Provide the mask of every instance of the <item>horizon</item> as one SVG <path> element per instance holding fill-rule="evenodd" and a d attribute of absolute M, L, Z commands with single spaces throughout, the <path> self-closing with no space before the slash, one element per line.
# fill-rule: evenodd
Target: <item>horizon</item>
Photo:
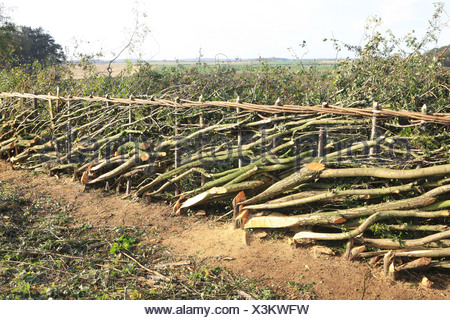
<path fill-rule="evenodd" d="M 293 58 L 271 57 L 247 58 L 240 58 L 237 60 L 218 60 L 214 58 L 206 57 L 202 57 L 199 61 L 199 58 L 193 57 L 195 58 L 171 59 L 137 59 L 131 58 L 129 59 L 125 58 L 121 59 L 117 59 L 111 63 L 139 62 L 137 61 L 150 62 L 196 62 L 194 63 L 201 62 L 234 63 L 250 62 L 269 61 L 290 61 L 294 62 L 296 61 L 300 62 L 307 61 L 315 61 L 319 62 L 324 61 L 339 61 L 343 59 L 337 59 L 331 58 L 307 58 L 297 59 Z M 91 60 L 95 63 L 108 63 L 111 61 L 108 59 L 102 59 L 100 58 Z M 79 59 L 71 59 L 70 62 L 77 62 L 82 61 Z"/>

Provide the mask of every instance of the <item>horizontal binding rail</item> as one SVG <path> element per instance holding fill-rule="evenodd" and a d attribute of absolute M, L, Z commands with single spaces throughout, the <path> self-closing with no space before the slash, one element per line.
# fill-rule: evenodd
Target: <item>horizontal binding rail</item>
<path fill-rule="evenodd" d="M 240 108 L 241 110 L 271 113 L 296 113 L 319 114 L 332 114 L 367 117 L 374 117 L 373 108 L 342 107 L 334 105 L 328 105 L 327 109 L 319 105 L 311 106 L 289 105 L 276 106 L 274 105 L 264 105 L 223 101 L 211 101 L 197 102 L 181 99 L 179 103 L 171 100 L 161 99 L 133 99 L 117 98 L 95 97 L 65 97 L 49 95 L 37 95 L 26 93 L 15 93 L 1 92 L 0 98 L 23 98 L 47 100 L 72 101 L 80 101 L 99 102 L 123 104 L 136 105 L 146 105 L 189 108 L 190 107 L 212 107 L 210 106 L 229 108 Z M 419 112 L 414 112 L 403 110 L 399 111 L 387 109 L 380 109 L 376 116 L 385 118 L 400 117 L 430 122 L 445 124 L 450 124 L 450 114 L 446 113 L 440 113 L 426 114 Z"/>

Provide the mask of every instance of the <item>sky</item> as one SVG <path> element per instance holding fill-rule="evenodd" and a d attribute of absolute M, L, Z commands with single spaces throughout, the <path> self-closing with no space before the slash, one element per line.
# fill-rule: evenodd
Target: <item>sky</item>
<path fill-rule="evenodd" d="M 377 30 L 382 31 L 389 29 L 399 38 L 414 30 L 419 39 L 423 37 L 428 27 L 428 21 L 434 13 L 433 1 L 419 0 L 379 0 L 375 1 L 357 0 L 260 0 L 256 1 L 236 0 L 213 1 L 209 0 L 123 0 L 119 1 L 99 0 L 56 1 L 52 0 L 0 0 L 7 9 L 7 13 L 15 24 L 44 28 L 68 53 L 69 58 L 75 57 L 77 53 L 88 54 L 102 53 L 104 59 L 113 59 L 130 41 L 137 22 L 140 26 L 139 32 L 133 39 L 134 51 L 125 50 L 119 58 L 157 60 L 212 58 L 220 60 L 248 59 L 261 57 L 300 58 L 310 59 L 331 58 L 345 58 L 351 54 L 345 51 L 336 52 L 331 41 L 322 41 L 333 38 L 351 45 L 364 45 L 365 26 L 370 17 L 377 16 L 384 22 Z M 450 45 L 450 26 L 441 33 L 437 46 Z M 446 12 L 441 16 L 444 22 L 450 22 L 450 0 L 444 0 Z"/>

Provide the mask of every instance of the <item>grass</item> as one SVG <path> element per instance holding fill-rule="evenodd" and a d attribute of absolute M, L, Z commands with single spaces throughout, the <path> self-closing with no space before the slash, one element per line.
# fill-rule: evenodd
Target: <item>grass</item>
<path fill-rule="evenodd" d="M 95 227 L 89 223 L 74 226 L 70 205 L 56 202 L 49 198 L 28 200 L 6 182 L 0 182 L 0 299 L 164 299 L 243 299 L 243 293 L 252 295 L 255 299 L 273 299 L 284 298 L 253 280 L 236 277 L 224 268 L 207 266 L 193 259 L 186 260 L 177 267 L 173 263 L 177 261 L 164 246 L 157 244 L 143 244 L 142 239 L 148 235 L 156 239 L 161 236 L 158 229 L 144 230 L 133 227 Z M 164 268 L 164 265 L 173 266 Z"/>

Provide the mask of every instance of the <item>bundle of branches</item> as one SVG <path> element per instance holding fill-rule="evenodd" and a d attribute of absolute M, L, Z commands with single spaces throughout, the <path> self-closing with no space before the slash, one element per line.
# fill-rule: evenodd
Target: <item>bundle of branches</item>
<path fill-rule="evenodd" d="M 390 254 L 385 260 L 391 263 L 410 256 L 420 258 L 420 262 L 394 267 L 399 270 L 420 266 L 448 267 L 447 260 L 429 260 L 448 256 L 448 239 L 450 235 L 447 222 L 450 190 L 447 125 L 424 122 L 433 118 L 426 114 L 405 119 L 380 117 L 377 112 L 371 122 L 363 109 L 353 109 L 353 113 L 364 117 L 348 116 L 348 112 L 328 112 L 323 107 L 319 113 L 293 113 L 279 105 L 258 107 L 241 103 L 163 101 L 151 98 L 144 103 L 140 99 L 76 98 L 57 99 L 35 96 L 18 95 L 3 99 L 1 107 L 0 154 L 4 154 L 14 167 L 50 172 L 74 171 L 74 178 L 89 186 L 121 189 L 126 186 L 126 197 L 143 197 L 147 199 L 169 199 L 175 203 L 174 209 L 179 215 L 201 205 L 233 203 L 233 222 L 246 230 L 258 228 L 283 228 L 294 231 L 293 242 L 298 243 L 314 240 L 348 241 L 348 257 Z M 361 252 L 369 248 L 376 248 L 381 251 Z M 272 113 L 277 107 L 286 112 Z"/>

